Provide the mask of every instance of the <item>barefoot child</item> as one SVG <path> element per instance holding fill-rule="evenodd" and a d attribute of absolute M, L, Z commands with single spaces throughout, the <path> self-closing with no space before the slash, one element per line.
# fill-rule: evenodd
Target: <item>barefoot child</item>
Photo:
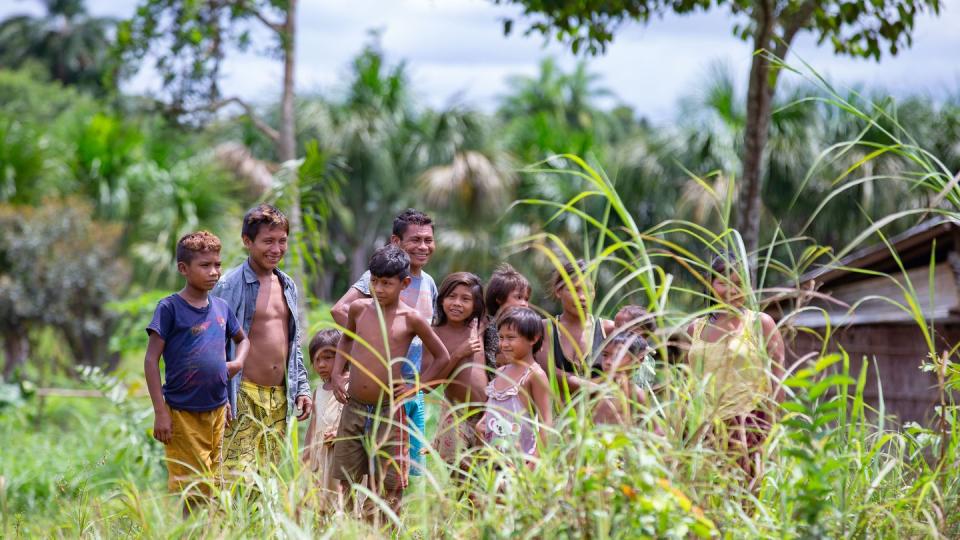
<path fill-rule="evenodd" d="M 646 403 L 646 394 L 637 380 L 637 374 L 641 368 L 642 361 L 648 350 L 647 342 L 643 337 L 628 332 L 614 336 L 603 349 L 600 356 L 603 375 L 598 378 L 598 382 L 611 382 L 617 387 L 617 391 L 600 399 L 594 413 L 594 422 L 598 424 L 618 424 L 623 425 L 634 423 L 638 418 L 636 407 Z"/>
<path fill-rule="evenodd" d="M 546 444 L 547 429 L 552 423 L 549 383 L 546 374 L 534 360 L 534 355 L 541 345 L 543 338 L 542 318 L 530 308 L 514 307 L 503 313 L 497 320 L 500 348 L 505 365 L 497 369 L 496 376 L 487 386 L 486 412 L 480 422 L 479 430 L 488 443 L 502 450 L 518 450 L 527 459 L 539 456 L 538 446 Z M 535 428 L 539 421 L 539 429 Z"/>
<path fill-rule="evenodd" d="M 224 301 L 208 294 L 221 276 L 220 250 L 222 245 L 217 237 L 205 231 L 185 235 L 178 241 L 176 252 L 178 272 L 186 278 L 186 285 L 182 290 L 161 300 L 147 329 L 148 341 L 144 365 L 145 375 L 155 414 L 154 437 L 165 445 L 168 474 L 168 486 L 171 491 L 181 491 L 191 483 L 191 477 L 200 474 L 213 474 L 215 483 L 220 481 L 221 450 L 227 413 L 227 381 L 242 369 L 249 347 L 244 331 Z M 226 358 L 226 346 L 229 339 L 236 344 L 235 360 L 228 362 Z M 159 362 L 161 355 L 164 360 L 164 383 L 161 389 Z M 198 498 L 196 493 L 187 493 L 185 510 L 189 508 L 190 500 Z M 209 487 L 201 487 L 201 493 L 209 495 Z"/>
<path fill-rule="evenodd" d="M 336 492 L 338 484 L 333 478 L 332 473 L 333 443 L 339 423 L 343 405 L 334 397 L 332 376 L 338 343 L 343 334 L 339 331 L 334 329 L 325 329 L 316 333 L 309 344 L 309 353 L 314 369 L 320 377 L 322 382 L 315 392 L 313 401 L 314 411 L 307 429 L 302 458 L 311 471 L 319 475 L 319 485 L 326 496 Z"/>
<path fill-rule="evenodd" d="M 401 365 L 413 339 L 418 336 L 434 360 L 424 371 L 422 380 L 436 380 L 438 372 L 446 369 L 449 358 L 447 351 L 426 320 L 415 310 L 399 300 L 401 292 L 410 282 L 410 257 L 393 243 L 376 251 L 369 263 L 371 298 L 356 300 L 350 304 L 344 334 L 339 343 L 332 376 L 335 395 L 344 406 L 334 446 L 333 475 L 345 490 L 366 474 L 372 479 L 374 488 L 388 503 L 394 511 L 398 511 L 404 490 L 407 486 L 409 465 L 409 434 L 403 400 L 415 395 L 418 389 L 409 387 L 403 380 Z M 349 390 L 343 371 L 349 360 L 350 368 Z"/>
<path fill-rule="evenodd" d="M 477 445 L 476 426 L 480 416 L 477 412 L 486 400 L 485 387 L 488 381 L 484 368 L 484 351 L 479 336 L 479 325 L 484 313 L 483 290 L 479 278 L 470 272 L 452 273 L 444 279 L 440 287 L 435 332 L 450 353 L 450 360 L 447 371 L 440 376 L 449 381 L 445 386 L 437 434 L 434 444 L 443 460 L 449 464 L 463 465 L 464 451 Z"/>
<path fill-rule="evenodd" d="M 500 364 L 496 359 L 499 352 L 499 342 L 497 329 L 494 321 L 499 313 L 513 307 L 527 307 L 532 291 L 529 281 L 509 264 L 503 263 L 493 273 L 488 283 L 485 299 L 485 306 L 487 310 L 487 315 L 482 322 L 481 327 L 488 380 L 492 379 L 495 371 Z"/>

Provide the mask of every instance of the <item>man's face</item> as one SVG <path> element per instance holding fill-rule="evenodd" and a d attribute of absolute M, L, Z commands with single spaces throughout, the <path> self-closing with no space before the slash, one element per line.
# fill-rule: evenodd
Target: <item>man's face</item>
<path fill-rule="evenodd" d="M 392 305 L 399 301 L 400 294 L 411 282 L 410 275 L 402 279 L 396 276 L 392 277 L 379 277 L 371 275 L 370 288 L 373 297 L 377 299 L 378 303 L 382 306 Z"/>
<path fill-rule="evenodd" d="M 409 224 L 401 238 L 395 235 L 391 237 L 392 242 L 405 251 L 410 258 L 411 268 L 415 269 L 419 269 L 423 267 L 427 264 L 435 249 L 433 229 L 433 225 L 421 225 Z"/>
<path fill-rule="evenodd" d="M 243 240 L 244 246 L 248 249 L 250 257 L 255 264 L 263 270 L 270 271 L 275 269 L 287 251 L 287 233 L 284 228 L 263 226 L 258 232 L 254 240 L 244 235 Z"/>
<path fill-rule="evenodd" d="M 178 263 L 178 270 L 186 279 L 189 284 L 195 289 L 207 291 L 212 290 L 221 276 L 221 258 L 219 252 L 206 251 L 195 254 L 189 263 L 182 262 Z"/>

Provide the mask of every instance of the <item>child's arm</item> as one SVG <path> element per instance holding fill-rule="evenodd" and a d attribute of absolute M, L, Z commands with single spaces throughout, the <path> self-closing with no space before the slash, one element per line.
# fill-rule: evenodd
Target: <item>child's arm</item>
<path fill-rule="evenodd" d="M 421 386 L 435 385 L 442 382 L 441 377 L 450 371 L 450 356 L 445 346 L 424 318 L 416 313 L 410 313 L 408 316 L 413 332 L 420 337 L 426 350 L 431 354 L 433 360 L 426 366 L 422 366 L 421 381 Z"/>
<path fill-rule="evenodd" d="M 345 377 L 344 370 L 347 364 L 347 358 L 351 351 L 354 340 L 352 336 L 356 333 L 356 321 L 364 306 L 362 302 L 353 302 L 349 307 L 345 328 L 337 347 L 337 353 L 334 362 L 333 370 L 331 379 L 333 384 L 333 390 L 335 398 L 340 402 L 345 404 L 347 401 L 347 378 Z"/>
<path fill-rule="evenodd" d="M 227 363 L 228 378 L 231 378 L 241 371 L 242 371 L 246 357 L 249 351 L 250 344 L 245 333 L 242 329 L 238 329 L 232 338 L 236 346 L 234 360 Z"/>
<path fill-rule="evenodd" d="M 548 379 L 545 373 L 540 369 L 534 369 L 528 382 L 530 395 L 532 396 L 540 424 L 539 435 L 540 445 L 545 445 L 547 440 L 547 428 L 552 427 L 552 415 L 551 396 Z"/>
<path fill-rule="evenodd" d="M 777 324 L 772 317 L 765 313 L 760 313 L 761 324 L 766 341 L 766 349 L 771 361 L 771 370 L 773 377 L 774 398 L 778 403 L 782 403 L 785 397 L 783 387 L 785 352 L 785 345 Z"/>
<path fill-rule="evenodd" d="M 170 443 L 172 435 L 172 424 L 170 414 L 163 397 L 159 361 L 164 348 L 165 342 L 157 333 L 151 331 L 149 334 L 144 363 L 145 378 L 155 414 L 154 432 L 153 437 L 164 444 Z"/>

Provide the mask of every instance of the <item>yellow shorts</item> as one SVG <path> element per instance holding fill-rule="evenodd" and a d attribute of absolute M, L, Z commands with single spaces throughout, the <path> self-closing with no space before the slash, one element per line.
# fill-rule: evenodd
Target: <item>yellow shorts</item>
<path fill-rule="evenodd" d="M 262 386 L 242 379 L 237 396 L 237 409 L 235 418 L 227 428 L 224 438 L 224 469 L 230 473 L 240 473 L 257 469 L 270 463 L 279 464 L 280 458 L 280 450 L 285 434 L 287 407 L 286 391 L 284 386 Z"/>
<path fill-rule="evenodd" d="M 218 484 L 222 481 L 221 470 L 222 445 L 226 418 L 226 405 L 210 411 L 198 412 L 169 409 L 172 423 L 172 437 L 170 442 L 165 445 L 165 450 L 168 473 L 168 487 L 171 491 L 179 492 L 190 487 L 191 483 L 204 477 L 210 482 Z M 204 494 L 209 494 L 209 484 L 200 481 L 197 488 Z"/>

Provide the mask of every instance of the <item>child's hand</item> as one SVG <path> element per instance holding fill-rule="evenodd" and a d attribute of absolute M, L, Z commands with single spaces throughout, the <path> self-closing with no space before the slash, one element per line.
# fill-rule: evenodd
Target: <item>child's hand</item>
<path fill-rule="evenodd" d="M 395 381 L 393 388 L 393 394 L 394 400 L 399 401 L 410 397 L 416 393 L 415 387 L 412 385 L 402 381 Z"/>
<path fill-rule="evenodd" d="M 468 339 L 464 342 L 451 355 L 451 360 L 457 362 L 461 360 L 466 359 L 482 351 L 482 346 L 479 337 L 479 319 L 476 319 L 470 327 L 470 333 Z"/>
<path fill-rule="evenodd" d="M 323 443 L 328 446 L 332 446 L 336 437 L 337 432 L 335 428 L 329 431 L 328 431 L 323 434 Z"/>
<path fill-rule="evenodd" d="M 347 379 L 342 375 L 334 375 L 332 378 L 334 397 L 341 403 L 346 404 L 348 399 L 347 388 Z"/>
<path fill-rule="evenodd" d="M 155 420 L 153 434 L 155 439 L 164 444 L 168 444 L 172 438 L 172 423 L 170 415 L 168 411 L 164 409 L 159 411 L 155 415 Z"/>

